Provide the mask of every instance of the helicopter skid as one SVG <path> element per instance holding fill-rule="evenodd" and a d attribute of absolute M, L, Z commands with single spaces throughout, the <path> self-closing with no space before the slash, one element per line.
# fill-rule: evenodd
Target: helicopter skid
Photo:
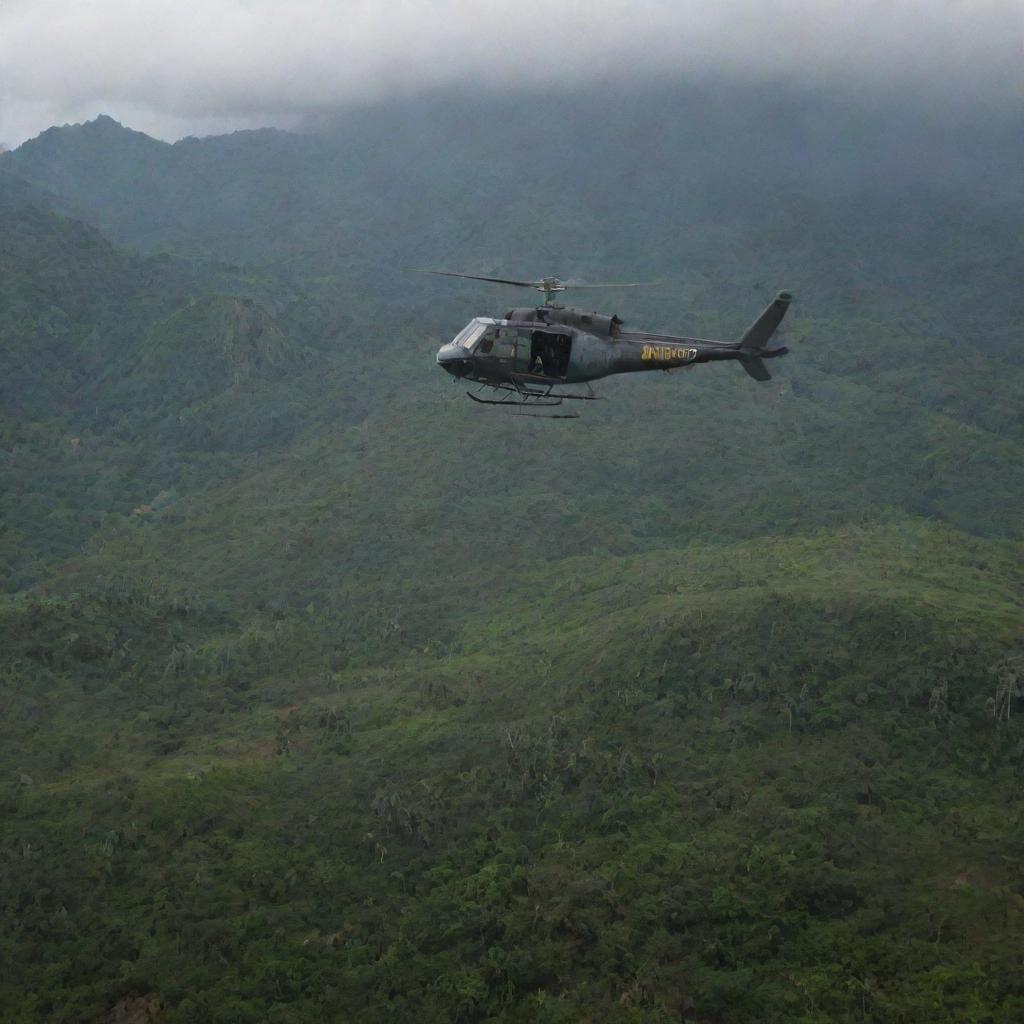
<path fill-rule="evenodd" d="M 497 392 L 507 392 L 507 397 L 492 399 L 483 399 L 472 393 L 466 392 L 469 397 L 480 404 L 503 405 L 558 405 L 565 400 L 597 400 L 601 397 L 595 394 L 590 386 L 586 383 L 587 393 L 583 394 L 555 390 L 556 385 L 560 382 L 551 378 L 531 375 L 515 375 L 510 383 L 503 382 L 495 383 L 484 381 L 478 390 L 488 387 Z"/>
<path fill-rule="evenodd" d="M 541 411 L 560 406 L 563 402 L 561 397 L 550 400 L 532 400 L 525 398 L 521 401 L 515 399 L 510 396 L 499 399 L 489 399 L 481 398 L 470 392 L 466 393 L 474 402 L 506 409 L 510 415 L 540 417 L 554 419 L 560 419 L 579 418 L 579 413 L 557 413 Z"/>
<path fill-rule="evenodd" d="M 568 419 L 579 418 L 579 413 L 555 413 L 544 411 L 561 405 L 564 400 L 596 400 L 599 396 L 594 395 L 591 388 L 587 385 L 588 395 L 554 391 L 556 382 L 548 378 L 522 375 L 514 378 L 511 383 L 498 383 L 482 382 L 479 391 L 488 386 L 496 393 L 505 392 L 500 398 L 483 398 L 471 392 L 467 392 L 468 397 L 476 403 L 506 408 L 513 415 L 555 419 Z"/>
<path fill-rule="evenodd" d="M 482 398 L 471 392 L 467 392 L 467 396 L 472 400 L 480 404 L 502 406 L 556 407 L 562 404 L 562 397 L 536 396 L 525 396 L 521 402 L 510 396 L 493 399 Z"/>
<path fill-rule="evenodd" d="M 505 388 L 510 394 L 502 398 L 492 399 L 481 398 L 471 392 L 467 392 L 467 396 L 476 403 L 504 408 L 512 415 L 554 419 L 566 419 L 579 418 L 579 413 L 557 413 L 541 411 L 560 406 L 565 396 L 549 396 L 541 394 L 523 393 L 510 388 Z M 515 393 L 524 394 L 521 401 L 511 396 Z"/>

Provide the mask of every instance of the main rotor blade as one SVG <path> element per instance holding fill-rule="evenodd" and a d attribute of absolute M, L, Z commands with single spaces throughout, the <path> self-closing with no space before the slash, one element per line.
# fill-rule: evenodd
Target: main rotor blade
<path fill-rule="evenodd" d="M 510 285 L 514 286 L 536 288 L 544 284 L 539 281 L 525 281 L 504 279 L 493 277 L 419 268 L 406 268 L 411 271 L 442 276 L 447 276 Z"/>
<path fill-rule="evenodd" d="M 620 288 L 644 287 L 655 286 L 661 282 L 643 282 L 621 283 L 591 283 L 568 281 L 561 282 L 566 288 L 581 289 Z"/>

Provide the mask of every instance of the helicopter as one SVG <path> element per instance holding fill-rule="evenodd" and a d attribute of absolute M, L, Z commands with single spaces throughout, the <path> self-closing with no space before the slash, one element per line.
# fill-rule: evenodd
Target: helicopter
<path fill-rule="evenodd" d="M 643 283 L 591 284 L 547 277 L 531 281 L 409 267 L 416 272 L 535 289 L 545 296 L 541 306 L 510 309 L 503 318 L 475 317 L 451 340 L 437 351 L 436 362 L 456 379 L 481 385 L 476 392 L 466 391 L 471 400 L 485 405 L 537 409 L 561 405 L 564 400 L 590 401 L 598 399 L 589 382 L 611 375 L 652 370 L 668 371 L 714 361 L 735 360 L 755 381 L 772 379 L 763 360 L 786 355 L 787 347 L 767 347 L 794 297 L 787 291 L 780 291 L 738 341 L 730 342 L 622 330 L 624 322 L 619 317 L 557 305 L 554 297 L 570 289 L 642 287 Z M 566 386 L 583 384 L 584 392 L 566 391 Z M 576 414 L 550 414 L 557 418 L 576 418 Z M 495 397 L 480 397 L 485 388 Z"/>

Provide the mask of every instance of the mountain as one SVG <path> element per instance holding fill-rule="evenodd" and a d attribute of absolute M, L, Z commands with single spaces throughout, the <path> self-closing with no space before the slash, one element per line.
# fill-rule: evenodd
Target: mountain
<path fill-rule="evenodd" d="M 7 485 L 0 494 L 4 523 L 4 576 L 16 586 L 39 578 L 44 561 L 73 553 L 114 508 L 126 514 L 158 492 L 174 490 L 186 468 L 178 450 L 218 438 L 223 450 L 250 450 L 278 431 L 290 436 L 303 421 L 302 398 L 281 399 L 278 419 L 264 411 L 288 388 L 297 368 L 309 370 L 313 362 L 297 338 L 286 339 L 272 317 L 252 296 L 266 294 L 262 278 L 205 261 L 195 263 L 165 255 L 142 256 L 116 248 L 94 228 L 55 211 L 56 197 L 11 175 L 0 172 L 0 346 L 5 364 L 0 380 L 0 449 Z M 290 290 L 276 287 L 275 295 L 283 304 L 292 301 Z M 219 294 L 223 288 L 243 293 L 229 298 Z"/>
<path fill-rule="evenodd" d="M 0 159 L 0 438 L 3 592 L 0 602 L 0 1004 L 11 1021 L 111 1019 L 131 1009 L 165 1020 L 760 1022 L 1016 1020 L 1020 1017 L 1022 690 L 1024 372 L 1019 365 L 1022 206 L 1008 178 L 1021 142 L 993 112 L 870 109 L 849 99 L 692 88 L 556 98 L 560 123 L 537 123 L 535 101 L 425 97 L 310 124 L 308 135 L 268 131 L 160 144 L 109 120 L 51 130 Z M 516 295 L 399 273 L 420 266 L 661 279 L 662 287 L 607 294 L 631 324 L 737 338 L 778 286 L 797 291 L 774 381 L 758 386 L 732 366 L 610 380 L 578 422 L 488 415 L 432 366 L 432 349 L 475 313 L 504 311 Z"/>
<path fill-rule="evenodd" d="M 74 193 L 82 179 L 82 170 L 87 168 L 93 187 L 99 189 L 100 202 L 115 205 L 122 202 L 147 169 L 158 168 L 162 150 L 168 147 L 144 134 L 125 128 L 108 116 L 102 115 L 89 123 L 51 128 L 18 149 L 9 159 L 19 173 L 31 166 L 39 173 L 26 175 L 54 194 L 65 197 Z"/>
<path fill-rule="evenodd" d="M 260 277 L 208 261 L 189 261 L 165 255 L 143 256 L 117 248 L 95 228 L 58 212 L 60 198 L 9 173 L 0 172 L 0 341 L 8 358 L 7 372 L 0 384 L 0 398 L 5 408 L 50 415 L 56 410 L 77 408 L 96 397 L 97 382 L 114 376 L 146 328 L 195 298 L 224 289 L 250 296 L 262 294 Z"/>

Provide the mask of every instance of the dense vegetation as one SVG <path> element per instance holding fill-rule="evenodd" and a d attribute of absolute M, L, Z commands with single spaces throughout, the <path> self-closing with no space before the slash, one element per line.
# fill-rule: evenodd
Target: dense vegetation
<path fill-rule="evenodd" d="M 1024 1018 L 1024 731 L 1024 510 L 1024 372 L 1019 367 L 1022 203 L 998 174 L 1021 157 L 998 124 L 964 123 L 985 159 L 953 162 L 924 117 L 893 111 L 881 131 L 857 108 L 783 104 L 689 93 L 575 101 L 564 133 L 536 148 L 536 122 L 512 106 L 426 102 L 353 116 L 303 136 L 268 131 L 164 145 L 105 120 L 48 132 L 0 160 L 0 760 L 0 1016 L 5 1021 L 280 1021 L 999 1022 Z M 629 295 L 631 322 L 735 336 L 778 286 L 799 292 L 775 381 L 759 388 L 730 366 L 604 383 L 604 401 L 573 423 L 487 416 L 430 367 L 433 341 L 509 298 L 395 273 L 417 263 L 568 275 L 662 277 L 667 286 Z"/>

